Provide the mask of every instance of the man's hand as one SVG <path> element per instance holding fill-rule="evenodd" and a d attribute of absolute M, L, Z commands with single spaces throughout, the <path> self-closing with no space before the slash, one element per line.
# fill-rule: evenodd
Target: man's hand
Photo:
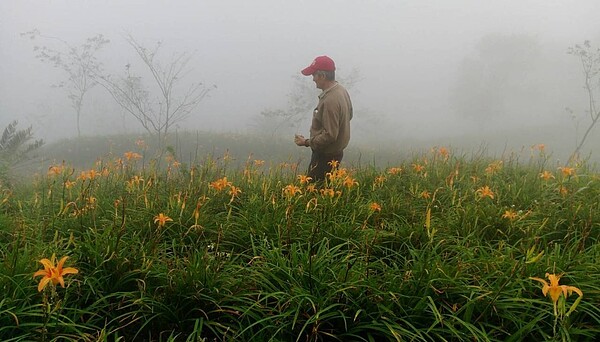
<path fill-rule="evenodd" d="M 294 141 L 297 146 L 306 146 L 305 142 L 306 140 L 304 136 L 302 135 L 295 135 Z"/>

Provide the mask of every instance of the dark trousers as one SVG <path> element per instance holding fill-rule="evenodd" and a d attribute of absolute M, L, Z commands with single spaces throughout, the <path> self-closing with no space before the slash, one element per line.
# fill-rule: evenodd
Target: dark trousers
<path fill-rule="evenodd" d="M 339 165 L 341 163 L 343 156 L 343 151 L 339 153 L 333 154 L 326 154 L 314 151 L 312 151 L 311 159 L 308 171 L 308 176 L 312 178 L 312 181 L 317 182 L 321 182 L 325 180 L 326 174 L 332 171 L 331 161 L 337 161 Z"/>

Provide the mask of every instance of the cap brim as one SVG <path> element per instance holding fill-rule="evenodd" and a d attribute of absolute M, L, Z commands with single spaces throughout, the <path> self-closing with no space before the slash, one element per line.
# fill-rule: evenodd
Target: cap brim
<path fill-rule="evenodd" d="M 302 74 L 306 76 L 308 76 L 312 75 L 317 71 L 314 67 L 310 66 L 301 71 Z"/>

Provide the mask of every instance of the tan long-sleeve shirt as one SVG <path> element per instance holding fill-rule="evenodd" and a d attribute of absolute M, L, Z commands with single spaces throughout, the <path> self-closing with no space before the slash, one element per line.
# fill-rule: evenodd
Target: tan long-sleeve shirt
<path fill-rule="evenodd" d="M 350 97 L 346 89 L 337 82 L 335 85 L 323 91 L 319 96 L 319 101 L 317 106 L 313 112 L 313 116 L 310 131 L 310 147 L 315 151 L 326 154 L 336 154 L 342 152 L 344 148 L 348 145 L 350 138 L 350 121 L 353 116 L 353 109 Z"/>

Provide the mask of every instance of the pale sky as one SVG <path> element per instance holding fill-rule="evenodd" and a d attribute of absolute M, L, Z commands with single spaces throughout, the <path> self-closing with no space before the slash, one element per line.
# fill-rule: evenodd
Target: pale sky
<path fill-rule="evenodd" d="M 543 48 L 556 52 L 556 58 L 570 62 L 565 52 L 568 47 L 586 40 L 600 41 L 600 25 L 597 19 L 600 8 L 600 1 L 513 0 L 499 1 L 469 0 L 406 1 L 394 0 L 316 0 L 294 1 L 268 0 L 173 0 L 169 1 L 149 0 L 3 0 L 0 7 L 0 125 L 17 116 L 25 125 L 33 124 L 39 135 L 48 138 L 73 135 L 72 113 L 63 94 L 49 86 L 61 74 L 33 57 L 32 46 L 43 42 L 31 42 L 19 34 L 35 28 L 48 35 L 60 37 L 74 44 L 101 32 L 112 41 L 102 54 L 108 69 L 119 72 L 122 65 L 136 61 L 123 39 L 125 33 L 150 46 L 160 40 L 167 54 L 188 51 L 194 53 L 189 78 L 219 86 L 201 105 L 185 127 L 194 129 L 243 130 L 250 119 L 264 109 L 284 106 L 295 75 L 316 56 L 326 54 L 335 59 L 340 76 L 357 68 L 363 78 L 352 94 L 356 109 L 387 118 L 388 124 L 397 125 L 400 132 L 414 133 L 415 129 L 431 129 L 439 124 L 441 130 L 463 126 L 449 111 L 449 95 L 455 84 L 460 62 L 473 54 L 479 39 L 490 34 L 535 36 Z M 137 129 L 133 123 L 122 123 L 115 129 L 109 124 L 120 120 L 115 107 L 98 94 L 92 96 L 84 130 L 89 134 Z M 557 113 L 570 103 L 557 103 Z M 572 74 L 578 73 L 578 65 L 574 60 Z M 110 122 L 106 123 L 99 113 L 105 113 Z M 548 83 L 561 83 L 551 78 Z"/>

